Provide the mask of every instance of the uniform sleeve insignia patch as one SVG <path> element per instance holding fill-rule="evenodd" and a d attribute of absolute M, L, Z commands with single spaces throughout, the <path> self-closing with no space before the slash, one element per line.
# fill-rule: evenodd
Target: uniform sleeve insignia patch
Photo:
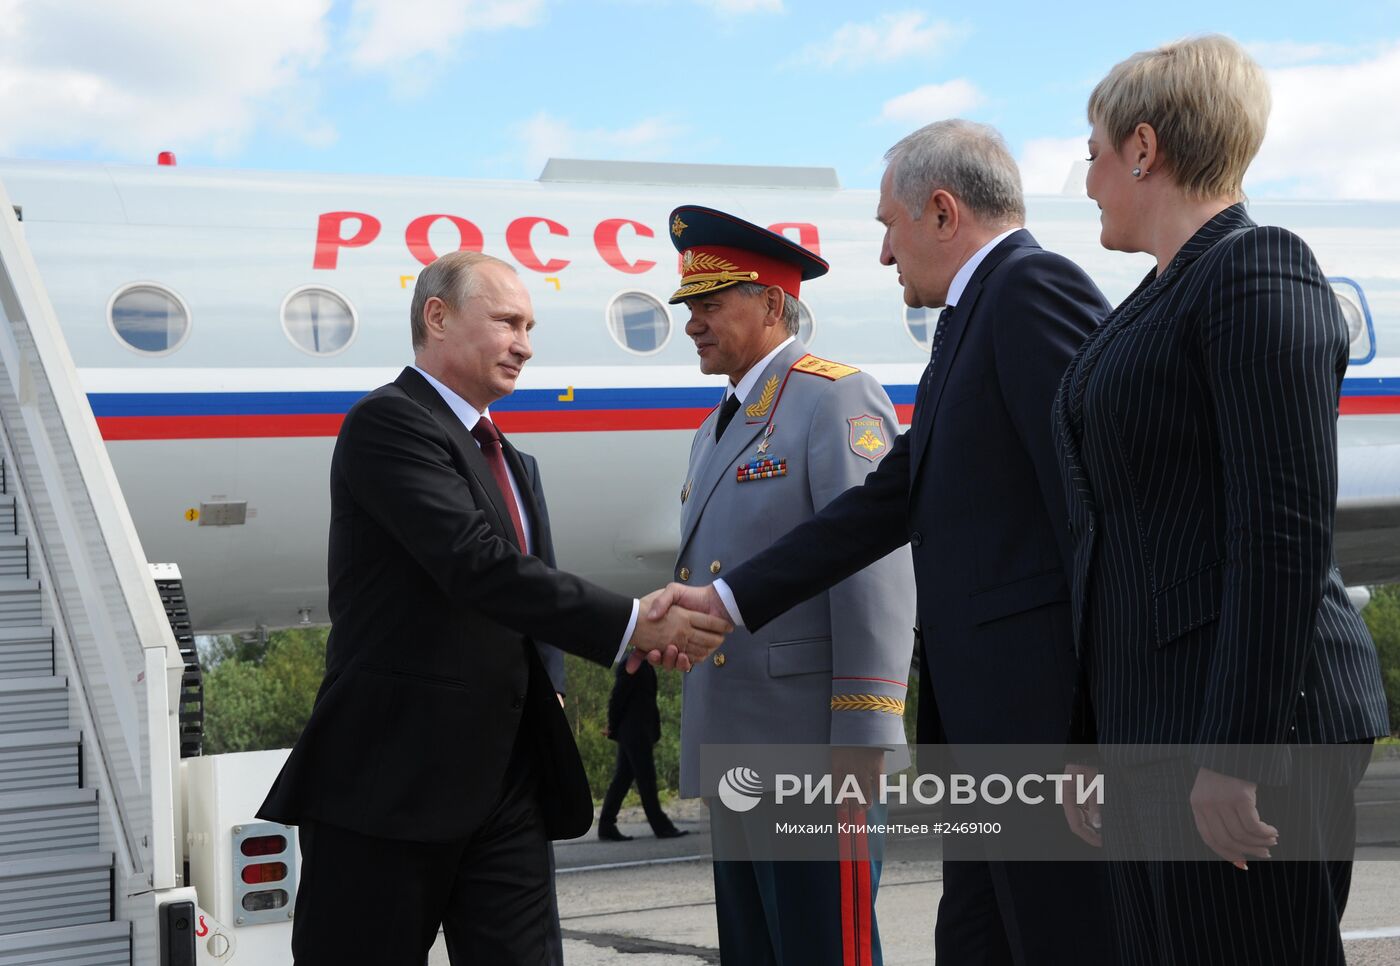
<path fill-rule="evenodd" d="M 834 711 L 873 711 L 902 716 L 905 710 L 905 701 L 883 695 L 871 694 L 843 694 L 832 696 L 829 707 Z"/>
<path fill-rule="evenodd" d="M 837 380 L 859 372 L 858 368 L 827 360 L 808 354 L 801 359 L 792 366 L 792 370 L 820 376 L 832 380 Z"/>
<path fill-rule="evenodd" d="M 849 418 L 849 446 L 853 453 L 872 462 L 877 461 L 888 448 L 888 442 L 881 417 L 862 414 L 861 416 Z"/>
<path fill-rule="evenodd" d="M 758 419 L 766 417 L 771 407 L 780 384 L 780 379 L 775 375 L 767 381 L 759 398 L 756 402 L 746 407 L 745 412 L 747 417 L 751 419 Z"/>

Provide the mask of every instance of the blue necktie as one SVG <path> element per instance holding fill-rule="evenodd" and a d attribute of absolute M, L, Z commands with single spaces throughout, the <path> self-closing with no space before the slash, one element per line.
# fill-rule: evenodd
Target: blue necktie
<path fill-rule="evenodd" d="M 919 389 L 918 395 L 920 400 L 927 390 L 938 358 L 945 333 L 947 323 L 955 307 L 950 305 L 944 307 L 938 318 L 931 342 L 930 360 L 924 372 Z"/>

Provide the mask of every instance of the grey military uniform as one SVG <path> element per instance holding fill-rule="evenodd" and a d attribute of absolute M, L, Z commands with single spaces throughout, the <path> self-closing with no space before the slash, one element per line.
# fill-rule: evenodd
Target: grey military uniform
<path fill-rule="evenodd" d="M 913 641 L 914 585 L 909 549 L 905 546 L 825 592 L 797 606 L 753 634 L 738 628 L 715 654 L 684 677 L 681 747 L 681 795 L 714 795 L 715 789 L 700 787 L 700 747 L 705 744 L 802 743 L 885 747 L 896 752 L 886 764 L 896 769 L 908 761 L 902 718 Z M 674 579 L 692 585 L 706 585 L 813 515 L 847 488 L 859 484 L 890 448 L 899 429 L 893 406 L 878 381 L 868 374 L 809 356 L 803 343 L 795 340 L 769 362 L 718 443 L 714 436 L 718 410 L 710 414 L 695 435 L 682 499 L 682 535 Z M 773 460 L 746 473 L 755 460 Z M 776 470 L 785 460 L 785 476 Z"/>

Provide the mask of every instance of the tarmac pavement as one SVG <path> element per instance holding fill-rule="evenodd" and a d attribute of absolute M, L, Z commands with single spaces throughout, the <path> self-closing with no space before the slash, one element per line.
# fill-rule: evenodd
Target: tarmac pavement
<path fill-rule="evenodd" d="M 669 810 L 678 825 L 692 833 L 679 839 L 654 840 L 638 810 L 625 810 L 619 827 L 636 838 L 632 842 L 602 843 L 592 834 L 581 839 L 556 844 L 557 886 L 567 966 L 696 966 L 719 963 L 709 856 L 708 822 L 700 805 L 680 802 Z M 933 963 L 932 936 L 935 914 L 942 889 L 941 867 L 936 855 L 886 861 L 877 901 L 877 913 L 886 966 L 926 966 Z M 1359 966 L 1400 966 L 1400 850 L 1376 843 L 1366 854 L 1391 856 L 1360 860 L 1355 865 L 1351 898 L 1343 924 L 1349 963 Z M 449 966 L 441 940 L 430 958 L 430 966 Z M 1379 801 L 1361 807 L 1361 826 L 1374 825 L 1367 812 L 1390 803 Z M 1362 841 L 1378 842 L 1363 832 Z"/>

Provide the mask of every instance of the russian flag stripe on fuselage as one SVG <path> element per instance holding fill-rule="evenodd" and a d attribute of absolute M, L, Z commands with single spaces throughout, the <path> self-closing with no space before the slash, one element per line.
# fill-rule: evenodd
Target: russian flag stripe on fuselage
<path fill-rule="evenodd" d="M 105 440 L 335 436 L 348 409 L 365 393 L 357 391 L 271 391 L 263 392 L 94 392 L 87 395 Z M 519 433 L 661 430 L 695 429 L 721 397 L 717 387 L 678 387 L 579 388 L 568 394 L 564 388 L 519 390 L 490 407 L 504 431 Z M 1345 379 L 1341 401 L 1342 415 L 1400 414 L 1400 378 L 1360 377 Z M 902 424 L 911 421 L 916 386 L 911 384 L 885 385 Z"/>

